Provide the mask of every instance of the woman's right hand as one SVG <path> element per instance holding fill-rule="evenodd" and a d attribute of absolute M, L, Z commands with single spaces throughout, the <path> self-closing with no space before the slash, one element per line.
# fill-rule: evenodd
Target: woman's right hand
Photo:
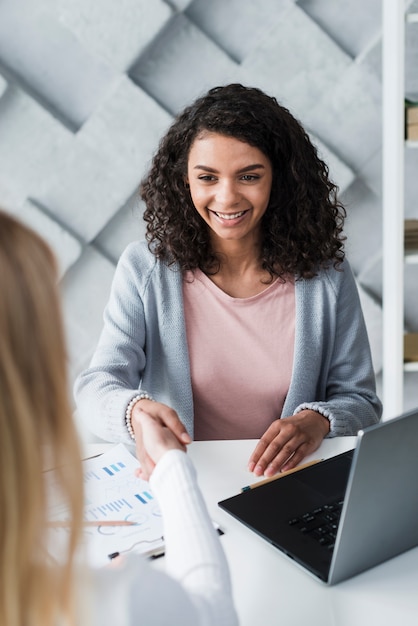
<path fill-rule="evenodd" d="M 152 473 L 156 464 L 166 451 L 176 449 L 186 451 L 186 445 L 191 442 L 191 438 L 174 410 L 163 404 L 142 398 L 134 406 L 132 412 L 132 424 L 135 435 L 137 455 L 141 466 L 139 474 L 143 479 L 148 480 Z"/>

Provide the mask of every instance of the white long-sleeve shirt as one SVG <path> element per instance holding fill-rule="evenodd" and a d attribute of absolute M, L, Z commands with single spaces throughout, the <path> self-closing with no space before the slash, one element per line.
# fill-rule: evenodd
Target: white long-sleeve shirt
<path fill-rule="evenodd" d="M 93 596 L 91 610 L 91 623 L 98 626 L 202 626 L 236 626 L 238 622 L 232 599 L 231 585 L 227 563 L 219 539 L 208 513 L 196 480 L 196 472 L 187 454 L 179 450 L 172 450 L 165 454 L 156 466 L 150 481 L 163 515 L 166 558 L 166 572 L 156 570 L 141 556 L 135 554 L 117 561 L 111 567 L 93 571 Z"/>

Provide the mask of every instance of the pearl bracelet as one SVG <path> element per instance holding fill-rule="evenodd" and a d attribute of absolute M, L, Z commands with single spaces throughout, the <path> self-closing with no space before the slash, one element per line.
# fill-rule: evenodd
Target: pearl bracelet
<path fill-rule="evenodd" d="M 131 399 L 127 407 L 125 415 L 125 420 L 127 429 L 129 434 L 131 438 L 135 441 L 135 434 L 132 425 L 132 410 L 135 404 L 140 400 L 145 399 L 153 401 L 155 400 L 146 392 L 142 392 Z"/>

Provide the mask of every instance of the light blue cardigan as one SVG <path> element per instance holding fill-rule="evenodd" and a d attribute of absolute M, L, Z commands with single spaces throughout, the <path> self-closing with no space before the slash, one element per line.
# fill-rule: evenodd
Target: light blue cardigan
<path fill-rule="evenodd" d="M 175 409 L 193 437 L 193 404 L 189 362 L 183 309 L 182 276 L 178 268 L 169 267 L 150 253 L 145 242 L 136 242 L 129 245 L 122 255 L 115 272 L 110 298 L 104 313 L 104 326 L 89 368 L 80 374 L 75 384 L 75 397 L 79 413 L 89 429 L 106 441 L 131 443 L 124 419 L 127 405 L 140 389 Z M 345 261 L 340 272 L 332 268 L 321 271 L 317 277 L 296 281 L 296 316 L 294 361 L 291 382 L 281 417 L 291 416 L 306 407 L 318 411 L 330 420 L 330 436 L 355 435 L 360 428 L 375 423 L 380 419 L 382 408 L 375 391 L 375 382 L 368 339 L 356 285 L 349 264 Z"/>

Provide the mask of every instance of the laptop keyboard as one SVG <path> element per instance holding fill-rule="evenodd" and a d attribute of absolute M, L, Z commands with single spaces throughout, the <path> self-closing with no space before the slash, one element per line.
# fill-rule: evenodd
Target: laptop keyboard
<path fill-rule="evenodd" d="M 288 521 L 289 525 L 306 535 L 307 534 L 317 541 L 320 545 L 324 546 L 330 550 L 334 548 L 337 531 L 343 503 L 343 500 L 338 500 L 334 502 L 315 509 L 297 517 L 293 518 Z"/>

